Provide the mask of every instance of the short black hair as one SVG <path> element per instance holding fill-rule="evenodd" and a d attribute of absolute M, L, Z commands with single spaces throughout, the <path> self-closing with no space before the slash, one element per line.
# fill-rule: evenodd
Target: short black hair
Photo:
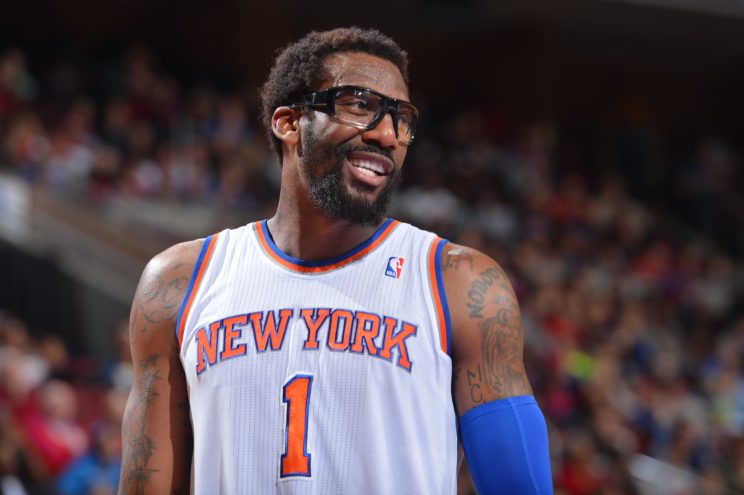
<path fill-rule="evenodd" d="M 267 79 L 260 90 L 260 99 L 262 111 L 262 119 L 271 146 L 281 161 L 282 157 L 281 141 L 272 133 L 272 115 L 277 108 L 316 90 L 327 76 L 324 64 L 325 60 L 329 55 L 346 52 L 361 52 L 376 56 L 389 61 L 398 67 L 407 86 L 408 84 L 408 55 L 393 39 L 375 29 L 364 29 L 357 27 L 351 27 L 322 31 L 312 31 L 299 40 L 278 51 L 276 59 Z"/>

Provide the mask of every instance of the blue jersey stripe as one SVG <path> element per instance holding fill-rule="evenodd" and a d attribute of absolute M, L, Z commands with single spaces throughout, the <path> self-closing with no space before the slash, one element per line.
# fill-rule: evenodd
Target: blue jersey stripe
<path fill-rule="evenodd" d="M 305 267 L 322 268 L 340 263 L 353 256 L 366 248 L 376 241 L 386 230 L 389 225 L 395 220 L 387 219 L 376 231 L 372 236 L 363 243 L 349 251 L 331 259 L 314 261 L 298 259 L 286 254 L 275 244 L 268 228 L 267 220 L 262 220 L 263 229 L 266 234 L 265 239 L 272 252 L 281 258 L 288 262 L 301 267 Z"/>
<path fill-rule="evenodd" d="M 213 236 L 211 235 L 206 237 L 203 244 L 195 266 L 193 270 L 189 285 L 183 299 L 178 315 L 176 326 L 176 336 L 177 342 L 180 342 L 181 338 L 179 330 L 180 330 L 182 317 L 193 290 L 194 286 L 196 280 L 205 256 L 211 242 Z"/>
<path fill-rule="evenodd" d="M 448 241 L 445 239 L 440 239 L 437 244 L 435 256 L 435 270 L 440 302 L 443 309 L 445 320 L 445 327 L 447 339 L 447 354 L 451 356 L 451 340 L 452 338 L 450 314 L 444 286 L 441 261 L 444 247 Z"/>

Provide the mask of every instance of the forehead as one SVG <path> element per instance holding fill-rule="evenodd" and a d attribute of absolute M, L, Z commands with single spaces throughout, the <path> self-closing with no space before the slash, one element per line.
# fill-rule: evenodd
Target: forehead
<path fill-rule="evenodd" d="M 330 55 L 324 61 L 327 77 L 320 89 L 337 86 L 350 85 L 365 87 L 396 99 L 408 100 L 408 89 L 399 70 L 396 65 L 389 61 L 373 55 L 361 52 L 343 52 Z"/>

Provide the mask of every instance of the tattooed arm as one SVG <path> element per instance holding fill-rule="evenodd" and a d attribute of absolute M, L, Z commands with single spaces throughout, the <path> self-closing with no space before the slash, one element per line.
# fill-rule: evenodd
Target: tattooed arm
<path fill-rule="evenodd" d="M 450 243 L 445 249 L 443 261 L 443 278 L 452 322 L 453 395 L 460 422 L 461 438 L 473 481 L 479 493 L 553 494 L 546 428 L 544 418 L 532 395 L 523 360 L 523 336 L 519 306 L 509 281 L 498 264 L 480 252 Z"/>
<path fill-rule="evenodd" d="M 449 243 L 443 255 L 443 277 L 451 316 L 453 341 L 452 345 L 454 370 L 453 391 L 458 412 L 460 416 L 476 406 L 501 398 L 532 394 L 523 363 L 523 340 L 519 307 L 508 278 L 498 264 L 480 252 Z"/>
<path fill-rule="evenodd" d="M 190 471 L 192 448 L 192 434 L 185 378 L 180 361 L 176 333 L 176 319 L 203 241 L 193 241 L 172 247 L 151 260 L 145 269 L 135 295 L 130 316 L 130 340 L 135 377 L 125 411 L 122 430 L 123 455 L 119 494 L 185 494 L 189 492 Z"/>

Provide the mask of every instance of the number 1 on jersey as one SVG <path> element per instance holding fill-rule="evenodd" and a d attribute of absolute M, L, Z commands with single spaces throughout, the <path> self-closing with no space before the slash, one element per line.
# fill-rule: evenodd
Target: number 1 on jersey
<path fill-rule="evenodd" d="M 289 379 L 283 386 L 283 401 L 286 405 L 285 449 L 280 460 L 280 478 L 293 477 L 311 477 L 311 456 L 307 451 L 307 446 L 309 402 L 313 376 L 298 374 Z"/>

